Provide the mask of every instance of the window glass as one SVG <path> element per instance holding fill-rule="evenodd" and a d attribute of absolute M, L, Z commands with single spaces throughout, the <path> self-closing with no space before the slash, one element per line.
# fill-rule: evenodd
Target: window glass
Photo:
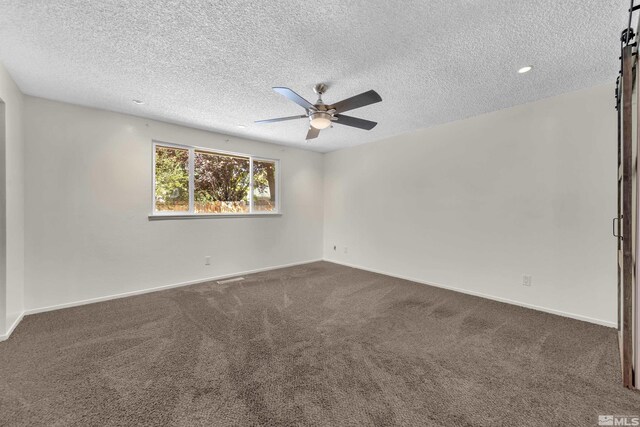
<path fill-rule="evenodd" d="M 154 190 L 155 210 L 160 212 L 167 211 L 178 211 L 182 212 L 189 211 L 189 172 L 188 167 L 189 153 L 187 149 L 158 146 L 156 146 L 155 155 L 155 188 Z"/>
<path fill-rule="evenodd" d="M 253 165 L 253 207 L 255 212 L 273 212 L 277 210 L 276 201 L 276 166 L 275 161 L 261 160 L 254 160 Z"/>
<path fill-rule="evenodd" d="M 226 155 L 204 151 L 196 150 L 194 161 L 194 209 L 196 213 L 249 213 L 250 162 L 249 158 Z"/>

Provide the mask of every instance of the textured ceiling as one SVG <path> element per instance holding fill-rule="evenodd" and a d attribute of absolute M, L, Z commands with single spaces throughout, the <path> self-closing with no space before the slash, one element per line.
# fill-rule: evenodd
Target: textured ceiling
<path fill-rule="evenodd" d="M 629 0 L 411 0 L 402 2 L 371 0 L 172 1 L 147 0 L 117 1 L 0 0 L 0 59 L 26 94 L 178 123 L 244 137 L 324 151 L 330 151 L 614 80 L 617 74 L 620 30 L 624 27 Z M 330 87 L 324 98 L 328 104 L 373 88 L 382 96 L 383 102 L 347 113 L 380 123 L 371 132 L 337 125 L 305 143 L 307 120 L 260 125 L 251 123 L 256 120 L 304 113 L 300 107 L 269 89 L 273 86 L 287 86 L 314 102 L 313 84 L 325 81 Z M 520 75 L 515 71 L 528 63 L 535 67 L 531 73 Z M 132 98 L 146 101 L 144 105 L 133 105 Z"/>

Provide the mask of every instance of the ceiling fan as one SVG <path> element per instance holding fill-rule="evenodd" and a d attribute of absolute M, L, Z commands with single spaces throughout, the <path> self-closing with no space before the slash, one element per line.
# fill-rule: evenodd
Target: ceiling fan
<path fill-rule="evenodd" d="M 284 117 L 257 121 L 254 123 L 268 123 L 299 119 L 304 118 L 308 118 L 310 122 L 310 126 L 306 138 L 308 140 L 318 137 L 320 130 L 324 129 L 336 123 L 361 129 L 370 130 L 376 126 L 376 122 L 366 120 L 341 114 L 344 112 L 376 103 L 382 101 L 380 95 L 373 90 L 371 90 L 333 104 L 328 105 L 323 102 L 322 96 L 326 91 L 328 87 L 324 84 L 316 84 L 313 91 L 318 95 L 318 99 L 314 105 L 290 89 L 285 87 L 273 87 L 274 91 L 286 97 L 299 105 L 305 109 L 306 114 L 302 115 Z"/>

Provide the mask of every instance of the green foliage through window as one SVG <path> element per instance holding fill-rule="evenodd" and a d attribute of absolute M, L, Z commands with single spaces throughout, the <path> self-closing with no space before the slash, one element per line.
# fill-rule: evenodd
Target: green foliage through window
<path fill-rule="evenodd" d="M 188 160 L 188 150 L 184 149 L 171 148 L 158 146 L 155 153 L 155 175 L 156 179 L 155 196 L 155 208 L 159 211 L 189 211 L 189 183 Z"/>

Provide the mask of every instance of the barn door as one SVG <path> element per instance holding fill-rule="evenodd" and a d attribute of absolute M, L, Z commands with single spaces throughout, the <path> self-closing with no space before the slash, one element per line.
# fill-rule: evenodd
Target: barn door
<path fill-rule="evenodd" d="M 637 187 L 636 183 L 638 178 L 636 169 L 638 152 L 637 123 L 638 111 L 636 83 L 637 70 L 636 65 L 636 57 L 633 44 L 629 44 L 622 49 L 622 64 L 621 77 L 617 94 L 618 98 L 618 121 L 618 216 L 614 220 L 614 233 L 618 239 L 618 264 L 619 320 L 618 325 L 623 384 L 627 387 L 634 388 L 634 359 L 635 355 L 634 320 L 635 281 L 636 271 L 635 261 L 636 247 L 636 237 Z"/>

